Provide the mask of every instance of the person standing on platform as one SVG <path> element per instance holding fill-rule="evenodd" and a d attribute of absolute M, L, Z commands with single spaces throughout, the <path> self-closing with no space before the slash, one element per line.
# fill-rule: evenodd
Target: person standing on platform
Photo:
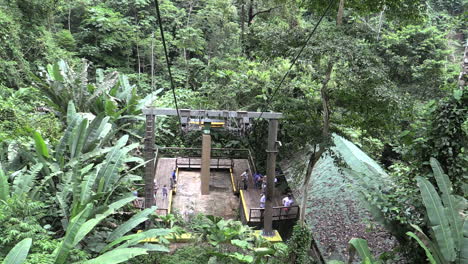
<path fill-rule="evenodd" d="M 168 189 L 166 185 L 164 185 L 164 188 L 163 186 L 162 191 L 163 199 L 166 199 L 168 195 Z"/>
<path fill-rule="evenodd" d="M 265 192 L 266 191 L 267 183 L 267 176 L 265 176 L 267 175 L 263 176 L 262 181 L 262 186 L 261 184 L 262 190 L 262 192 Z"/>
<path fill-rule="evenodd" d="M 292 196 L 291 194 L 287 194 L 289 195 L 285 197 L 282 199 L 283 206 L 287 208 L 282 209 L 286 212 L 290 211 L 289 210 L 289 207 L 293 204 L 294 200 L 293 201 Z"/>
<path fill-rule="evenodd" d="M 243 183 L 243 189 L 246 190 L 248 189 L 248 170 L 245 170 L 241 175 L 241 179 Z"/>
<path fill-rule="evenodd" d="M 256 189 L 259 189 L 259 182 L 261 181 L 261 177 L 259 173 L 255 173 L 254 176 L 254 184 Z"/>
<path fill-rule="evenodd" d="M 173 177 L 170 177 L 170 186 L 171 190 L 174 188 L 175 184 Z"/>
<path fill-rule="evenodd" d="M 263 194 L 262 192 L 260 200 L 260 208 L 265 208 L 266 197 L 264 192 Z"/>
<path fill-rule="evenodd" d="M 171 176 L 173 180 L 174 184 L 175 183 L 177 182 L 176 175 L 177 177 L 176 173 L 176 169 L 174 169 Z"/>

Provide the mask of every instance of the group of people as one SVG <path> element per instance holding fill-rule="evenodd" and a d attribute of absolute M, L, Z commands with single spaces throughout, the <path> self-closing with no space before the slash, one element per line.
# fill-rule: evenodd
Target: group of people
<path fill-rule="evenodd" d="M 263 190 L 260 199 L 260 208 L 265 208 L 266 197 L 265 192 L 266 192 L 267 180 L 267 176 L 257 172 L 253 174 L 254 188 Z M 288 211 L 291 206 L 293 205 L 294 201 L 291 194 L 286 195 L 282 200 L 283 210 Z M 241 187 L 245 190 L 249 189 L 248 188 L 248 184 L 249 170 L 247 169 L 240 175 L 243 186 Z M 275 176 L 274 182 L 275 184 L 277 183 L 277 179 Z"/>
<path fill-rule="evenodd" d="M 283 208 L 283 210 L 287 211 L 290 209 L 286 207 L 290 207 L 293 205 L 294 201 L 292 197 L 292 194 L 289 194 L 282 199 L 282 206 L 287 208 Z M 266 197 L 265 192 L 262 192 L 260 199 L 260 208 L 265 208 Z"/>
<path fill-rule="evenodd" d="M 170 184 L 170 190 L 174 189 L 174 187 L 177 181 L 176 177 L 177 177 L 176 173 L 176 169 L 174 169 L 171 174 L 169 178 Z M 167 185 L 164 185 L 162 189 L 162 192 L 163 200 L 167 199 L 169 190 L 167 187 Z M 158 186 L 155 178 L 154 183 L 154 197 L 156 200 L 157 194 Z"/>
<path fill-rule="evenodd" d="M 259 189 L 260 189 L 264 192 L 266 190 L 267 182 L 267 176 L 257 172 L 254 175 L 253 173 L 254 188 Z M 249 173 L 247 168 L 241 175 L 240 175 L 242 183 L 242 188 L 245 190 L 249 189 L 248 188 L 248 179 Z M 277 183 L 277 179 L 275 176 L 274 182 L 275 184 Z"/>

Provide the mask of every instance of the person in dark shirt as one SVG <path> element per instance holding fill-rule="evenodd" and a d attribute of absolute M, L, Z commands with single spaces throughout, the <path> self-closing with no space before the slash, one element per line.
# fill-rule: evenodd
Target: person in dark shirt
<path fill-rule="evenodd" d="M 174 169 L 171 176 L 174 182 L 175 184 L 177 180 L 176 177 L 176 170 Z"/>

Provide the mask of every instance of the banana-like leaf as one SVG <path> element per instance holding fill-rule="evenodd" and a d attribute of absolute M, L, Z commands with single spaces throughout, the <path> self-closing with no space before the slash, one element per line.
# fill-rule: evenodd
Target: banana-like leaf
<path fill-rule="evenodd" d="M 5 174 L 1 165 L 0 163 L 0 200 L 6 201 L 9 197 L 10 196 L 9 189 L 8 177 Z"/>
<path fill-rule="evenodd" d="M 468 221 L 466 218 L 464 221 L 463 230 L 463 234 L 461 246 L 460 259 L 460 263 L 468 263 Z"/>
<path fill-rule="evenodd" d="M 3 262 L 3 264 L 23 264 L 26 259 L 30 248 L 32 243 L 32 239 L 30 238 L 25 238 L 14 246 L 9 252 Z"/>
<path fill-rule="evenodd" d="M 406 234 L 411 237 L 415 239 L 418 243 L 425 251 L 427 257 L 430 264 L 439 264 L 435 261 L 434 257 L 431 253 L 431 252 L 427 246 L 426 248 L 426 246 L 416 234 L 412 232 L 407 232 Z"/>
<path fill-rule="evenodd" d="M 103 190 L 106 191 L 112 189 L 112 184 L 116 182 L 119 176 L 118 171 L 122 164 L 123 159 L 129 150 L 125 151 L 123 148 L 128 140 L 128 135 L 124 135 L 118 140 L 116 144 L 111 151 L 107 154 L 106 159 L 103 166 L 99 172 L 98 179 L 104 179 L 104 183 Z"/>
<path fill-rule="evenodd" d="M 84 210 L 83 210 L 77 215 L 73 218 L 71 220 L 67 227 L 65 236 L 56 251 L 56 255 L 55 259 L 54 264 L 61 264 L 66 263 L 71 249 L 75 246 L 74 242 L 77 234 L 85 222 L 92 210 L 92 204 L 88 204 Z"/>
<path fill-rule="evenodd" d="M 76 234 L 72 245 L 75 246 L 98 224 L 104 219 L 108 216 L 114 213 L 118 209 L 130 202 L 136 199 L 136 197 L 134 196 L 129 196 L 113 203 L 109 205 L 107 210 L 101 214 L 96 215 L 96 217 L 85 222 L 79 229 Z"/>
<path fill-rule="evenodd" d="M 368 247 L 368 244 L 366 240 L 358 238 L 352 238 L 349 242 L 350 259 L 353 254 L 355 253 L 356 251 L 363 261 L 368 260 L 372 263 L 376 263 Z"/>
<path fill-rule="evenodd" d="M 462 208 L 461 203 L 462 205 L 461 199 L 457 199 L 456 196 L 452 195 L 452 185 L 447 175 L 443 171 L 439 163 L 435 158 L 431 158 L 430 163 L 440 191 L 442 192 L 442 201 L 444 205 L 447 209 L 447 216 L 454 239 L 455 246 L 455 250 L 457 251 L 461 250 L 461 245 L 463 234 L 463 222 L 459 212 Z"/>
<path fill-rule="evenodd" d="M 70 146 L 70 158 L 72 159 L 80 155 L 86 139 L 86 131 L 88 127 L 88 121 L 85 117 L 81 122 L 79 126 L 74 130 L 72 139 L 72 143 Z"/>
<path fill-rule="evenodd" d="M 67 124 L 69 125 L 75 120 L 76 116 L 76 111 L 75 106 L 72 100 L 71 99 L 68 103 L 67 112 Z"/>
<path fill-rule="evenodd" d="M 103 139 L 107 133 L 109 133 L 112 126 L 112 125 L 108 123 L 108 122 L 110 118 L 108 117 L 104 117 L 104 114 L 99 114 L 101 115 L 96 116 L 89 126 L 86 135 L 85 146 L 84 144 L 83 153 L 85 153 L 94 150 L 98 145 L 99 141 Z"/>
<path fill-rule="evenodd" d="M 108 236 L 107 241 L 112 241 L 122 236 L 144 221 L 148 220 L 148 216 L 155 212 L 156 208 L 158 207 L 154 206 L 153 207 L 145 209 L 146 210 L 141 211 L 135 215 L 130 218 L 129 220 L 122 224 L 117 228 Z"/>
<path fill-rule="evenodd" d="M 98 257 L 84 262 L 83 264 L 112 264 L 121 263 L 126 261 L 137 256 L 147 254 L 148 249 L 138 248 L 123 248 L 121 249 L 115 249 L 111 251 L 107 252 L 102 255 Z"/>
<path fill-rule="evenodd" d="M 417 232 L 417 236 L 423 241 L 430 251 L 434 258 L 437 264 L 448 264 L 448 263 L 444 258 L 438 247 L 435 242 L 428 237 L 422 230 L 419 226 L 412 224 L 411 225 Z"/>
<path fill-rule="evenodd" d="M 100 169 L 100 167 L 98 167 L 95 172 L 91 173 L 84 177 L 84 179 L 81 184 L 80 203 L 82 206 L 88 203 L 93 193 L 93 188 L 96 184 L 96 179 Z"/>
<path fill-rule="evenodd" d="M 47 146 L 41 135 L 36 131 L 33 131 L 33 136 L 35 143 L 35 147 L 37 154 L 45 158 L 49 158 L 50 156 L 48 151 Z"/>
<path fill-rule="evenodd" d="M 64 162 L 64 160 L 65 152 L 72 136 L 74 130 L 76 126 L 80 120 L 79 118 L 74 118 L 73 120 L 68 122 L 68 126 L 64 132 L 62 137 L 55 149 L 55 158 L 59 163 L 63 168 Z"/>
<path fill-rule="evenodd" d="M 425 179 L 421 177 L 417 177 L 418 186 L 420 190 L 424 205 L 425 205 L 431 227 L 434 232 L 435 237 L 441 252 L 445 260 L 450 261 L 454 261 L 456 256 L 455 247 L 454 236 L 450 228 L 449 223 L 448 217 L 446 215 L 449 213 L 447 209 L 443 207 L 441 200 L 437 192 L 434 187 L 430 182 Z"/>
<path fill-rule="evenodd" d="M 101 251 L 101 252 L 105 252 L 115 246 L 125 241 L 127 241 L 126 242 L 118 247 L 119 248 L 125 248 L 137 244 L 142 240 L 146 239 L 147 238 L 157 238 L 165 236 L 170 234 L 173 231 L 170 229 L 151 229 L 140 233 L 127 235 L 119 238 L 110 243 L 104 247 Z"/>

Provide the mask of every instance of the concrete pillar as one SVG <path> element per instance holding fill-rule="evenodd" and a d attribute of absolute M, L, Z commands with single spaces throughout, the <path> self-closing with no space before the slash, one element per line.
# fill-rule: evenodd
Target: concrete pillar
<path fill-rule="evenodd" d="M 211 153 L 211 135 L 209 134 L 203 134 L 202 137 L 202 147 L 201 168 L 201 191 L 202 195 L 206 195 L 209 194 L 210 173 Z"/>

